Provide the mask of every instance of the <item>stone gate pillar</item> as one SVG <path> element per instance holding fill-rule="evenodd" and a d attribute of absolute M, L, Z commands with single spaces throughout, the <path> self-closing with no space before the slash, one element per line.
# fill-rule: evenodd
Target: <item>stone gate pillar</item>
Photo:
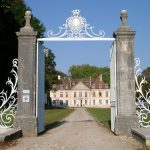
<path fill-rule="evenodd" d="M 126 10 L 122 10 L 121 12 L 121 16 L 120 17 L 122 21 L 122 27 L 118 28 L 114 35 L 116 39 L 116 83 L 117 81 L 116 86 L 117 92 L 116 90 L 117 96 L 117 115 L 115 119 L 115 134 L 119 135 L 121 134 L 130 135 L 131 133 L 131 128 L 133 127 L 137 127 L 138 125 L 138 119 L 136 115 L 135 98 L 135 87 L 134 68 L 134 41 L 135 31 L 134 31 L 128 26 L 126 22 L 128 15 Z"/>
<path fill-rule="evenodd" d="M 36 136 L 37 134 L 37 127 L 36 108 L 36 81 L 36 36 L 37 34 L 30 25 L 31 13 L 30 11 L 26 11 L 25 16 L 26 23 L 24 27 L 20 29 L 20 32 L 17 32 L 18 40 L 18 60 L 19 58 L 18 67 L 18 95 L 17 114 L 15 120 L 15 127 L 19 127 L 22 129 L 24 137 L 25 136 Z"/>

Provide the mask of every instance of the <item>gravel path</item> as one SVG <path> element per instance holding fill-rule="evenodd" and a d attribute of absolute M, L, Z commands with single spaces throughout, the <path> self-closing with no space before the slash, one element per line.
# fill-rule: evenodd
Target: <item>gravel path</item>
<path fill-rule="evenodd" d="M 98 125 L 91 115 L 89 115 L 87 111 L 83 108 L 79 108 L 74 111 L 70 116 L 66 117 L 62 125 L 48 131 L 44 134 L 38 137 L 23 138 L 18 140 L 17 145 L 8 149 L 12 150 L 136 150 L 141 147 L 142 147 L 138 142 L 133 139 L 122 136 L 115 136 L 107 129 Z"/>

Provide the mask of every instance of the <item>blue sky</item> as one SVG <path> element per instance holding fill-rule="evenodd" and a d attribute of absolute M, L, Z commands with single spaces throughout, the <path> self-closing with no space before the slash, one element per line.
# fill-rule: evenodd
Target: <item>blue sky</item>
<path fill-rule="evenodd" d="M 148 0 L 143 1 L 139 0 L 102 0 L 42 0 L 25 0 L 25 2 L 32 10 L 33 15 L 40 19 L 43 23 L 46 28 L 46 32 L 51 29 L 56 33 L 59 31 L 58 27 L 63 25 L 68 17 L 72 15 L 71 11 L 74 9 L 78 9 L 81 10 L 81 16 L 85 17 L 87 21 L 90 25 L 94 27 L 94 31 L 97 32 L 100 30 L 104 30 L 106 34 L 105 37 L 112 37 L 113 32 L 121 25 L 120 16 L 120 11 L 125 8 L 128 12 L 128 19 L 127 21 L 129 26 L 133 28 L 136 32 L 135 41 L 135 57 L 139 57 L 141 60 L 141 68 L 143 69 L 150 66 L 150 58 L 149 60 L 150 52 L 150 41 L 149 37 L 150 31 L 150 1 Z M 57 64 L 56 68 L 61 71 L 66 73 L 71 65 L 76 65 L 87 64 L 98 66 L 109 66 L 109 48 L 112 42 L 46 42 L 45 46 L 53 50 L 54 55 L 55 54 L 56 58 L 55 60 Z M 47 36 L 45 32 L 45 37 Z"/>

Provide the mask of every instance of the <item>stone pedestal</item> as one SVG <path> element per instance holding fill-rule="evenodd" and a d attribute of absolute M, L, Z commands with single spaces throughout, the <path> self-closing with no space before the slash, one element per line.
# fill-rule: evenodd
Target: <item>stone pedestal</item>
<path fill-rule="evenodd" d="M 17 114 L 15 119 L 15 123 L 14 127 L 19 127 L 23 130 L 23 135 L 28 136 L 36 136 L 37 134 L 37 127 L 36 108 L 36 37 L 37 33 L 33 31 L 33 29 L 30 25 L 31 12 L 27 11 L 25 14 L 26 23 L 25 27 L 21 28 L 19 33 L 17 33 L 18 39 L 18 60 L 19 58 L 18 67 L 18 97 L 17 110 Z"/>
<path fill-rule="evenodd" d="M 131 135 L 131 128 L 133 127 L 137 127 L 138 125 L 138 119 L 136 116 L 135 96 L 135 86 L 134 67 L 134 41 L 135 31 L 132 30 L 126 23 L 127 16 L 127 12 L 128 11 L 124 10 L 120 12 L 122 13 L 121 14 L 122 26 L 115 32 L 116 44 L 116 79 L 117 107 L 117 115 L 115 121 L 115 134 L 120 135 L 120 134 Z"/>
<path fill-rule="evenodd" d="M 38 132 L 37 131 L 37 120 L 36 116 L 31 115 L 33 116 L 28 116 L 24 115 L 20 116 L 17 115 L 15 119 L 15 125 L 16 127 L 20 127 L 23 133 L 23 136 L 37 136 Z"/>
<path fill-rule="evenodd" d="M 118 115 L 115 119 L 115 131 L 114 131 L 116 135 L 120 135 L 125 134 L 123 135 L 131 136 L 131 129 L 134 127 L 139 127 L 138 120 L 140 120 L 136 117 L 138 116 L 132 115 L 128 116 L 124 116 Z"/>

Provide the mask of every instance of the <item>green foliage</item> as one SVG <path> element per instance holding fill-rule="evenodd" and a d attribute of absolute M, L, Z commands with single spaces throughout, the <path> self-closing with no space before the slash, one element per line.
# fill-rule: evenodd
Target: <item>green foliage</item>
<path fill-rule="evenodd" d="M 110 129 L 110 127 L 111 113 L 110 108 L 87 108 L 87 110 L 90 114 L 96 118 L 96 120 L 103 124 L 104 126 Z"/>
<path fill-rule="evenodd" d="M 144 91 L 150 89 L 150 67 L 148 67 L 144 70 L 143 70 L 142 74 L 143 78 L 144 76 L 147 82 L 147 84 L 144 84 L 144 88 L 143 86 Z"/>
<path fill-rule="evenodd" d="M 46 56 L 45 63 L 45 88 L 48 95 L 49 95 L 49 91 L 52 89 L 52 85 L 54 84 L 58 84 L 60 81 L 58 79 L 58 75 L 65 76 L 66 76 L 63 72 L 55 70 L 56 63 L 55 62 L 55 56 L 50 49 L 47 58 Z"/>
<path fill-rule="evenodd" d="M 69 74 L 71 74 L 72 78 L 89 78 L 90 76 L 93 77 L 97 77 L 101 74 L 103 75 L 103 79 L 106 83 L 110 84 L 110 69 L 107 67 L 101 67 L 91 66 L 87 64 L 83 64 L 85 65 L 75 65 L 71 66 L 69 70 Z"/>
<path fill-rule="evenodd" d="M 11 70 L 12 62 L 13 59 L 18 57 L 18 42 L 16 34 L 20 29 L 20 28 L 24 26 L 25 22 L 24 15 L 26 10 L 30 10 L 31 9 L 27 7 L 23 0 L 1 0 L 0 3 L 0 50 L 1 48 L 0 55 L 0 68 L 4 71 L 1 71 L 0 78 L 0 89 L 4 88 L 4 85 L 7 80 L 10 70 Z M 33 25 L 34 30 L 38 32 L 38 37 L 42 37 L 45 30 L 45 28 L 43 25 L 37 18 L 33 17 L 32 16 L 31 23 L 32 27 Z M 5 69 L 2 68 L 5 66 Z"/>
<path fill-rule="evenodd" d="M 56 64 L 54 60 L 55 59 L 55 55 L 53 54 L 51 50 L 48 49 L 48 54 L 45 59 L 45 89 L 47 92 L 48 95 L 49 91 L 52 87 L 53 82 L 56 80 L 57 80 L 55 73 L 56 75 L 55 70 L 55 68 Z"/>

